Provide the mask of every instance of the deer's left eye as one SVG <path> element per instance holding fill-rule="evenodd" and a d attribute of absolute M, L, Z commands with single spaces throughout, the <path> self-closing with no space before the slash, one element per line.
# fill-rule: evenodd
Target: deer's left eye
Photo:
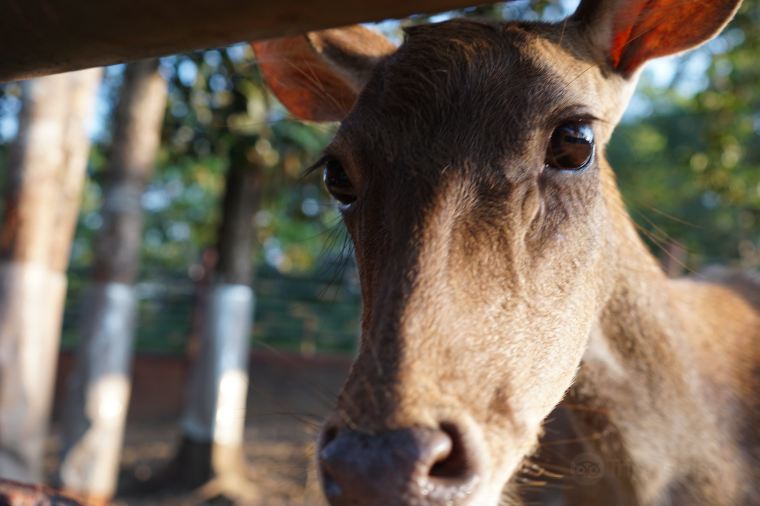
<path fill-rule="evenodd" d="M 553 169 L 577 171 L 587 167 L 593 158 L 595 149 L 593 129 L 588 122 L 567 122 L 555 129 L 552 135 L 547 149 L 546 160 L 546 166 Z"/>

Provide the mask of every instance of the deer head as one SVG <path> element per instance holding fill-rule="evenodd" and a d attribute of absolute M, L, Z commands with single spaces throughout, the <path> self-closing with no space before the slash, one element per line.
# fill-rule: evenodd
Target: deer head
<path fill-rule="evenodd" d="M 358 26 L 254 44 L 263 76 L 286 107 L 305 120 L 343 122 L 322 161 L 325 185 L 337 200 L 355 248 L 362 286 L 363 306 L 361 346 L 352 371 L 320 439 L 319 461 L 326 496 L 333 505 L 497 504 L 503 487 L 536 443 L 543 421 L 571 385 L 598 317 L 613 289 L 632 233 L 603 150 L 631 95 L 641 66 L 651 58 L 683 51 L 712 38 L 730 19 L 740 0 L 701 2 L 682 0 L 584 0 L 576 13 L 560 24 L 459 21 L 409 28 L 399 49 L 377 34 Z"/>

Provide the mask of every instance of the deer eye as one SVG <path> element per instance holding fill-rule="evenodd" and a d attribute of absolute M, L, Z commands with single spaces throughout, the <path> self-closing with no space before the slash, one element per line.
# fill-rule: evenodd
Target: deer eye
<path fill-rule="evenodd" d="M 545 163 L 547 167 L 558 170 L 565 170 L 578 171 L 588 166 L 594 155 L 595 150 L 593 129 L 589 123 L 583 122 L 567 122 L 555 129 L 552 135 L 548 146 Z"/>
<path fill-rule="evenodd" d="M 325 162 L 323 173 L 323 180 L 326 188 L 331 195 L 342 204 L 349 205 L 353 203 L 356 199 L 356 193 L 354 188 L 341 163 L 336 159 L 332 158 L 328 158 Z"/>

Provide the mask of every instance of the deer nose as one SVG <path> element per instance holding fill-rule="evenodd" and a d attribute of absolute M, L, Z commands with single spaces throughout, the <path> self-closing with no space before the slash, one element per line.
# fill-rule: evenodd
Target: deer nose
<path fill-rule="evenodd" d="M 454 424 L 443 424 L 440 429 L 413 428 L 369 434 L 350 430 L 326 429 L 323 433 L 320 444 L 319 463 L 325 495 L 332 506 L 360 505 L 365 506 L 413 505 L 428 506 L 465 504 L 478 482 L 478 455 L 467 447 L 461 431 Z"/>

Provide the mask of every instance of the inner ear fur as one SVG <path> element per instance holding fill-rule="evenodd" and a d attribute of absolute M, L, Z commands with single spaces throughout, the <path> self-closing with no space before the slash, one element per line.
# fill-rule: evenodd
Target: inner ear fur
<path fill-rule="evenodd" d="M 698 46 L 716 36 L 733 17 L 742 0 L 583 0 L 574 17 L 596 47 L 602 51 L 611 67 L 628 78 L 648 60 L 659 57 L 678 53 Z"/>
<path fill-rule="evenodd" d="M 264 80 L 284 106 L 295 116 L 302 120 L 319 121 L 340 121 L 348 114 L 379 60 L 397 49 L 388 39 L 378 33 L 359 25 L 308 33 L 303 35 L 251 43 Z"/>

